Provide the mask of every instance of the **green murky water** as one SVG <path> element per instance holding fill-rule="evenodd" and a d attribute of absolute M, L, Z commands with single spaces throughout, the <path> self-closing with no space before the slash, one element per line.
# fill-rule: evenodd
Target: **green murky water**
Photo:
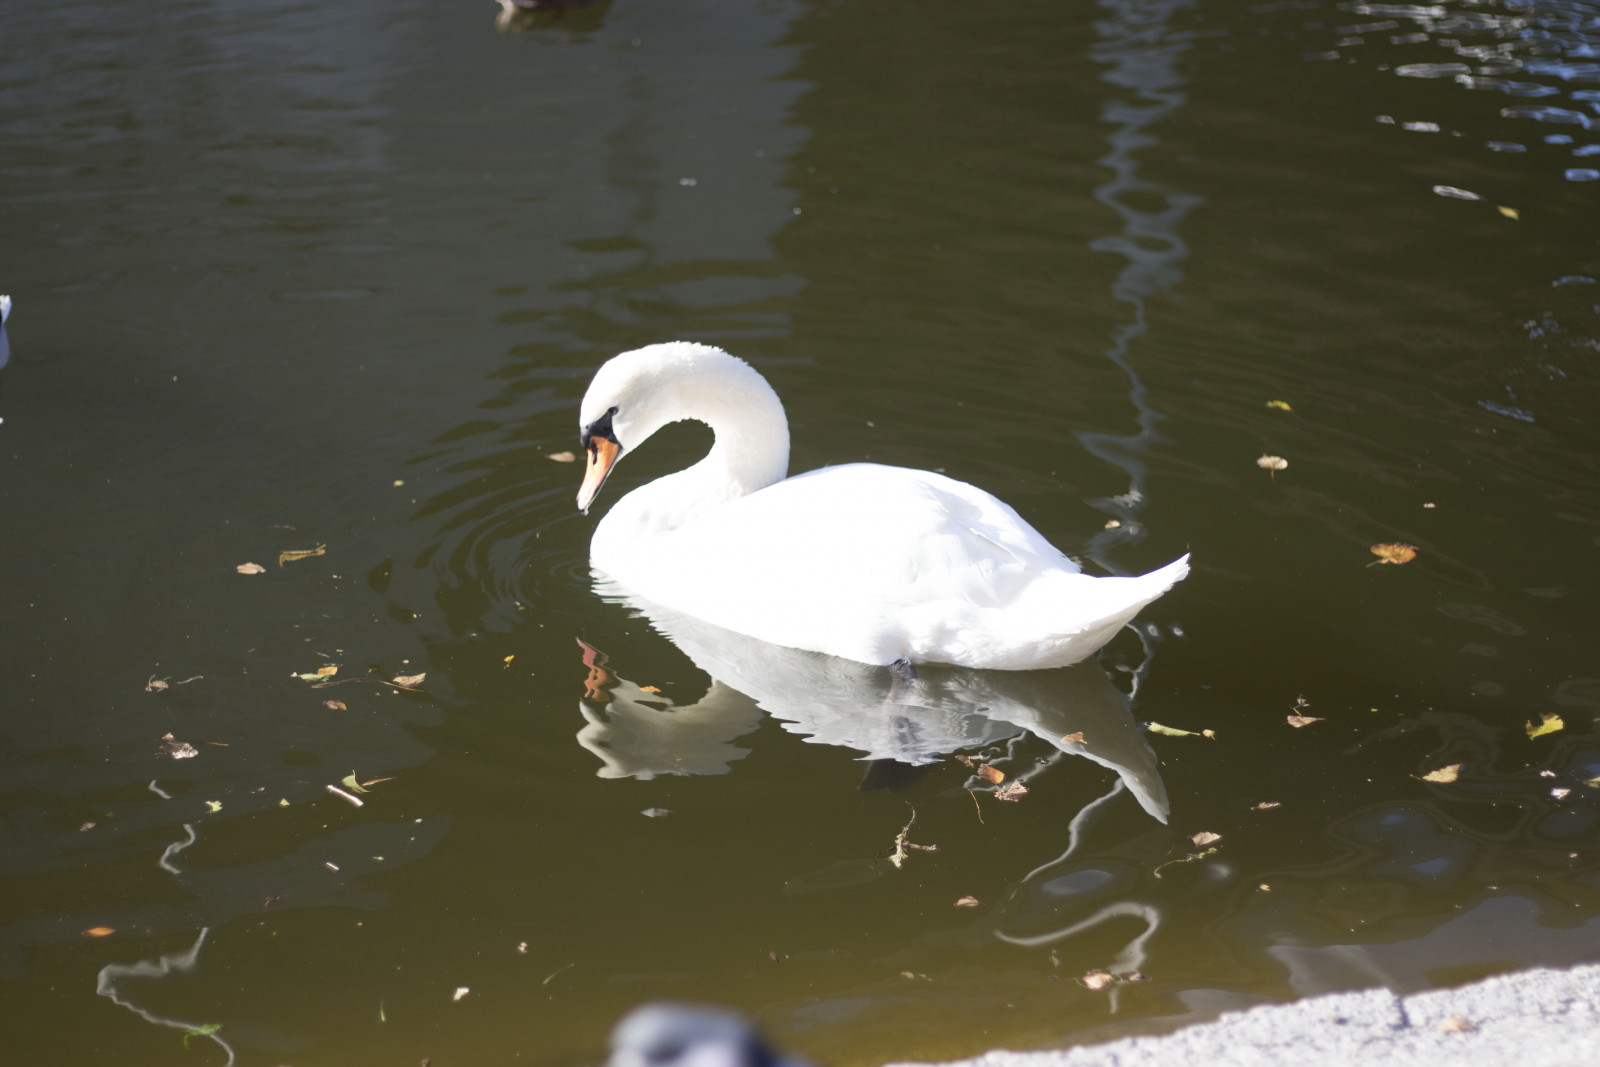
<path fill-rule="evenodd" d="M 1234 1006 L 1383 982 L 1407 990 L 1600 956 L 1600 746 L 1595 577 L 1600 535 L 1596 431 L 1600 10 L 1587 3 L 916 3 L 613 4 L 496 27 L 492 4 L 147 2 L 8 10 L 0 59 L 0 289 L 16 297 L 0 384 L 0 633 L 6 664 L 0 723 L 0 971 L 8 1055 L 57 1064 L 593 1063 L 617 1014 L 661 995 L 733 1003 L 819 1062 L 862 1065 L 1155 1031 Z M 1089 567 L 1132 573 L 1192 550 L 1196 572 L 1087 666 L 1017 678 L 925 671 L 918 709 L 884 712 L 884 679 L 846 669 L 808 676 L 782 655 L 639 618 L 589 588 L 586 518 L 573 511 L 576 403 L 594 366 L 617 350 L 677 337 L 722 343 L 764 369 L 791 413 L 795 470 L 863 458 L 942 470 L 993 490 Z M 706 440 L 684 427 L 630 459 L 607 494 L 687 463 Z M 950 753 L 987 757 L 1030 791 L 998 802 Z M 1075 980 L 1095 968 L 1149 977 L 1093 993 Z M 373 784 L 359 809 L 326 789 L 350 774 Z M 1367 566 L 1384 541 L 1417 546 L 1410 564 Z M 914 808 L 913 851 L 898 870 L 885 859 Z M 1154 721 L 1216 739 L 1142 733 Z M 1320 722 L 1289 727 L 1299 697 Z M 380 683 L 421 673 L 418 692 Z"/>

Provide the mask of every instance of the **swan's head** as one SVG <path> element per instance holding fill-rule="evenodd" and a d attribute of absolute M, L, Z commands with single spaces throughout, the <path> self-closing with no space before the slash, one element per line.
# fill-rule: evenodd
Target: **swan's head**
<path fill-rule="evenodd" d="M 588 510 L 613 467 L 627 450 L 635 448 L 660 428 L 675 421 L 693 418 L 715 423 L 719 414 L 730 409 L 749 411 L 770 403 L 781 423 L 782 410 L 769 386 L 748 364 L 716 347 L 689 342 L 668 342 L 621 353 L 599 367 L 581 403 L 579 422 L 581 442 L 587 456 L 586 473 L 577 498 L 579 509 Z M 787 464 L 787 440 L 785 431 L 782 461 Z"/>

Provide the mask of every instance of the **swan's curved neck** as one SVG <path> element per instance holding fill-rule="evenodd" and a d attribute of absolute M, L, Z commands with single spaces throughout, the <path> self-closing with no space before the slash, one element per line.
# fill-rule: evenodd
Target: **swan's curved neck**
<path fill-rule="evenodd" d="M 661 379 L 652 425 L 641 426 L 645 437 L 661 426 L 676 421 L 695 420 L 707 423 L 714 432 L 714 444 L 704 459 L 686 469 L 659 479 L 628 493 L 606 518 L 606 525 L 648 526 L 650 532 L 659 533 L 674 529 L 717 507 L 782 480 L 787 474 L 790 440 L 785 412 L 776 394 L 762 376 L 744 362 L 714 349 L 714 357 L 698 352 L 672 376 Z"/>

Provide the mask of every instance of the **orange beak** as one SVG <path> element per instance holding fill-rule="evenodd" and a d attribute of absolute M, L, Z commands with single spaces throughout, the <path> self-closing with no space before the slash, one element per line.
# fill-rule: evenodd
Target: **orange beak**
<path fill-rule="evenodd" d="M 621 452 L 620 445 L 606 438 L 596 436 L 591 439 L 588 446 L 585 476 L 578 494 L 577 503 L 580 510 L 586 512 L 599 492 Z"/>

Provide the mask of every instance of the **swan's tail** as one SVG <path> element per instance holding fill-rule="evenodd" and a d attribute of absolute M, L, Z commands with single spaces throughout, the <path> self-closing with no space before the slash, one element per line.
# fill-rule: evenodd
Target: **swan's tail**
<path fill-rule="evenodd" d="M 1084 575 L 1070 575 L 1070 587 L 1056 587 L 1054 613 L 1058 621 L 1036 652 L 1039 666 L 1064 666 L 1081 661 L 1099 650 L 1146 606 L 1158 598 L 1189 573 L 1189 555 L 1185 555 L 1145 575 L 1125 577 L 1091 577 Z"/>

